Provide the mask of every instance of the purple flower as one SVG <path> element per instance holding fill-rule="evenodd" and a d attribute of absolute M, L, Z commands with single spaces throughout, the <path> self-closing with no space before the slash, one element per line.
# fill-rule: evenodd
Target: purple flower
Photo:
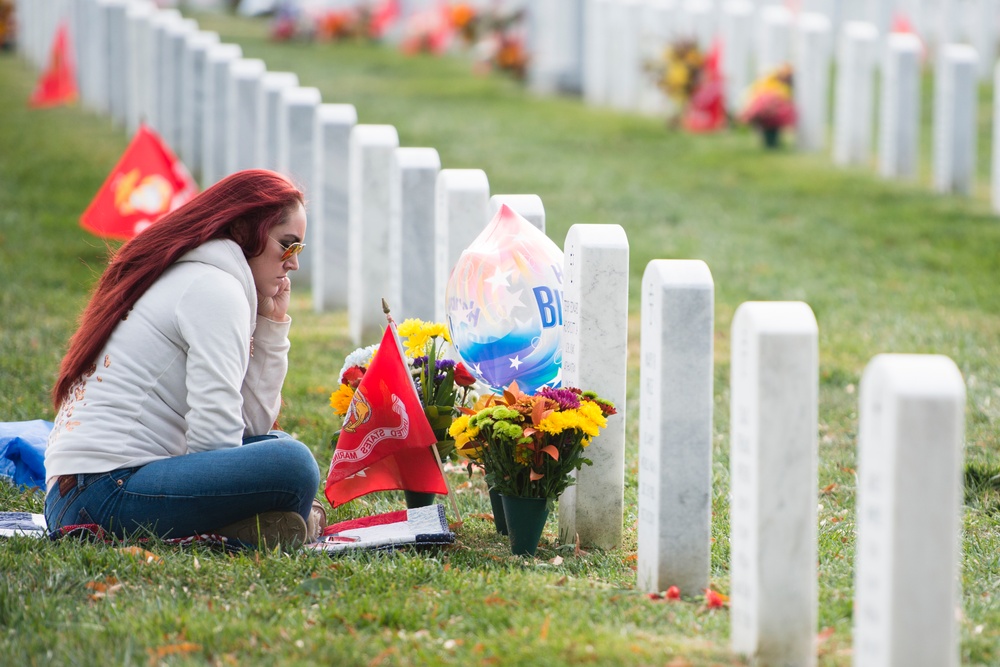
<path fill-rule="evenodd" d="M 448 370 L 454 368 L 455 364 L 455 361 L 450 359 L 440 359 L 436 361 L 436 371 L 440 372 Z"/>
<path fill-rule="evenodd" d="M 545 388 L 536 392 L 535 396 L 541 396 L 557 402 L 562 410 L 576 409 L 580 407 L 580 401 L 577 394 L 571 390 L 567 389 L 559 389 Z"/>

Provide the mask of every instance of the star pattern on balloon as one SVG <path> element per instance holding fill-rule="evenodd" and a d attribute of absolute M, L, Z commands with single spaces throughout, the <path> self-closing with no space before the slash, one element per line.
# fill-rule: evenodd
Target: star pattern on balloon
<path fill-rule="evenodd" d="M 502 288 L 506 288 L 510 286 L 509 278 L 513 272 L 512 270 L 503 271 L 500 266 L 496 266 L 493 275 L 483 281 L 492 285 L 494 290 L 498 290 Z"/>

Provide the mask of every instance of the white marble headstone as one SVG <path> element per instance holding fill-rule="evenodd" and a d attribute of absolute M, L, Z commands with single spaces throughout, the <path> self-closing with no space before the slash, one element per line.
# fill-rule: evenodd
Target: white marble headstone
<path fill-rule="evenodd" d="M 435 229 L 434 234 L 435 262 L 434 296 L 435 322 L 446 322 L 445 293 L 449 277 L 462 252 L 472 243 L 488 223 L 489 184 L 486 173 L 479 169 L 442 169 L 438 175 L 435 191 Z"/>
<path fill-rule="evenodd" d="M 399 141 L 395 127 L 388 125 L 370 125 L 358 124 L 353 128 L 350 137 L 349 249 L 348 258 L 348 315 L 350 336 L 355 345 L 376 343 L 387 322 L 380 301 L 388 295 L 388 274 L 385 266 L 388 256 L 388 244 L 391 201 L 391 169 Z"/>
<path fill-rule="evenodd" d="M 299 86 L 299 80 L 297 74 L 290 72 L 269 72 L 264 73 L 262 84 L 264 98 L 263 115 L 261 126 L 262 130 L 257 137 L 258 146 L 256 151 L 260 157 L 262 166 L 267 169 L 278 170 L 278 138 L 280 133 L 278 115 L 282 92 L 285 88 L 294 88 Z"/>
<path fill-rule="evenodd" d="M 109 110 L 112 121 L 119 127 L 125 127 L 126 100 L 128 93 L 127 87 L 129 83 L 126 67 L 128 60 L 128 35 L 126 19 L 126 13 L 127 9 L 125 0 L 112 0 L 107 4 L 109 64 Z"/>
<path fill-rule="evenodd" d="M 878 32 L 873 24 L 851 21 L 843 26 L 839 45 L 834 105 L 834 136 L 833 155 L 835 163 L 842 165 L 862 165 L 867 163 L 871 154 L 874 96 L 874 76 L 877 57 Z"/>
<path fill-rule="evenodd" d="M 708 587 L 711 543 L 712 454 L 714 315 L 714 282 L 708 266 L 702 260 L 653 260 L 647 265 L 643 277 L 641 297 L 640 400 L 638 492 L 638 537 L 637 586 L 645 592 L 661 592 L 675 584 L 684 595 L 696 595 Z"/>
<path fill-rule="evenodd" d="M 126 74 L 128 81 L 126 85 L 125 110 L 126 129 L 129 136 L 134 135 L 145 115 L 144 111 L 148 105 L 146 98 L 147 90 L 146 75 L 150 60 L 147 42 L 145 38 L 149 31 L 149 27 L 154 7 L 150 2 L 131 2 L 126 8 L 126 40 L 128 56 L 126 63 Z"/>
<path fill-rule="evenodd" d="M 202 139 L 207 111 L 205 100 L 206 91 L 207 53 L 210 48 L 219 43 L 218 33 L 206 31 L 198 31 L 188 36 L 182 67 L 182 77 L 185 84 L 185 92 L 182 98 L 180 134 L 180 150 L 182 158 L 191 172 L 196 174 L 200 181 L 203 168 Z"/>
<path fill-rule="evenodd" d="M 720 27 L 722 41 L 725 46 L 722 51 L 721 66 L 725 84 L 725 99 L 727 111 L 731 114 L 738 115 L 742 110 L 747 89 L 751 83 L 754 48 L 754 5 L 748 0 L 731 0 L 723 4 Z"/>
<path fill-rule="evenodd" d="M 606 549 L 616 548 L 621 545 L 624 513 L 624 461 L 625 439 L 628 307 L 629 245 L 624 229 L 620 225 L 576 224 L 569 229 L 564 246 L 563 301 L 563 348 L 562 385 L 592 391 L 615 404 L 618 413 L 609 417 L 607 427 L 587 448 L 586 456 L 594 463 L 576 472 L 576 483 L 565 491 L 559 501 L 559 533 L 562 544 L 573 544 L 578 536 L 582 545 Z"/>
<path fill-rule="evenodd" d="M 885 59 L 882 76 L 879 136 L 879 173 L 886 178 L 915 178 L 917 173 L 920 109 L 921 65 L 920 61 L 922 48 L 919 38 L 912 34 L 892 33 L 887 38 Z"/>
<path fill-rule="evenodd" d="M 760 9 L 759 20 L 759 40 L 757 48 L 757 70 L 758 76 L 762 76 L 785 64 L 792 63 L 792 15 L 789 9 L 780 5 L 765 5 Z"/>
<path fill-rule="evenodd" d="M 867 365 L 861 380 L 858 445 L 857 537 L 854 595 L 854 667 L 958 667 L 959 659 L 960 572 L 963 489 L 963 458 L 965 387 L 960 371 L 951 359 L 940 355 L 881 354 Z"/>
<path fill-rule="evenodd" d="M 614 38 L 608 27 L 608 17 L 611 10 L 612 0 L 585 0 L 585 9 L 583 52 L 583 98 L 590 105 L 601 106 L 609 103 L 611 74 L 608 57 Z"/>
<path fill-rule="evenodd" d="M 813 667 L 816 663 L 815 641 L 817 615 L 818 332 L 815 317 L 807 304 L 800 302 L 746 302 L 737 308 L 732 325 L 730 476 L 731 480 L 730 528 L 731 532 L 731 641 L 733 651 L 763 665 L 790 665 Z"/>
<path fill-rule="evenodd" d="M 488 209 L 488 218 L 492 220 L 504 204 L 542 232 L 545 233 L 545 211 L 543 203 L 540 197 L 534 194 L 498 194 L 490 197 Z"/>
<path fill-rule="evenodd" d="M 228 123 L 231 122 L 231 112 L 229 108 L 227 90 L 229 66 L 234 61 L 242 56 L 242 48 L 237 44 L 218 44 L 208 48 L 205 67 L 204 106 L 202 145 L 201 183 L 204 188 L 208 188 L 226 175 L 226 143 Z"/>
<path fill-rule="evenodd" d="M 797 44 L 793 94 L 797 112 L 796 133 L 798 149 L 804 151 L 817 151 L 826 148 L 829 116 L 829 88 L 832 42 L 832 35 L 829 18 L 821 14 L 807 13 L 800 16 L 796 30 Z"/>
<path fill-rule="evenodd" d="M 350 158 L 349 147 L 350 134 L 357 122 L 357 112 L 352 104 L 321 104 L 316 115 L 316 186 L 313 194 L 315 215 L 310 226 L 310 243 L 315 247 L 312 289 L 313 307 L 316 312 L 348 308 L 347 286 L 344 276 L 348 266 Z"/>
<path fill-rule="evenodd" d="M 315 203 L 313 199 L 318 142 L 315 133 L 317 112 L 322 101 L 320 91 L 313 87 L 283 88 L 278 111 L 278 171 L 289 177 L 305 193 L 307 218 L 315 218 Z M 314 258 L 314 248 L 307 243 L 305 250 L 299 255 L 299 268 L 292 280 L 300 285 L 311 287 Z"/>
<path fill-rule="evenodd" d="M 390 306 L 402 318 L 416 318 L 426 321 L 435 321 L 434 259 L 435 195 L 437 177 L 441 166 L 440 158 L 436 149 L 403 147 L 396 149 L 392 170 L 388 265 Z"/>
<path fill-rule="evenodd" d="M 977 58 L 975 50 L 970 46 L 958 44 L 947 44 L 943 49 L 934 88 L 936 114 L 933 123 L 933 187 L 937 192 L 971 195 L 975 187 L 977 140 L 977 97 L 978 93 Z"/>
<path fill-rule="evenodd" d="M 232 113 L 227 129 L 229 136 L 227 143 L 227 171 L 231 173 L 236 171 L 263 167 L 257 151 L 257 137 L 261 130 L 263 99 L 262 81 L 266 68 L 263 60 L 252 58 L 240 58 L 230 63 L 230 75 L 228 91 L 230 108 Z"/>

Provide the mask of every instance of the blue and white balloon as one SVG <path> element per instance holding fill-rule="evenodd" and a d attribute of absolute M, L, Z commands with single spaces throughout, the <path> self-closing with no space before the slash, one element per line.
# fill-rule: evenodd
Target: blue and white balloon
<path fill-rule="evenodd" d="M 451 274 L 446 289 L 447 323 L 453 346 L 463 362 L 477 378 L 499 391 L 516 381 L 521 390 L 531 393 L 542 387 L 558 387 L 561 381 L 563 320 L 562 303 L 563 252 L 553 241 L 506 205 L 502 205 L 494 218 L 470 246 L 462 253 Z"/>

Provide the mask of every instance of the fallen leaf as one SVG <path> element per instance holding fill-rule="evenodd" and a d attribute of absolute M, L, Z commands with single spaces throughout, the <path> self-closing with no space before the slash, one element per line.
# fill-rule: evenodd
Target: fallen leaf
<path fill-rule="evenodd" d="M 836 483 L 831 483 L 825 487 L 821 490 L 821 494 L 826 495 L 830 493 L 840 486 Z"/>
<path fill-rule="evenodd" d="M 554 584 L 556 586 L 563 586 L 568 581 L 568 577 L 564 575 L 564 576 L 557 580 Z"/>
<path fill-rule="evenodd" d="M 486 521 L 493 522 L 494 520 L 494 515 L 487 513 L 479 513 L 475 514 L 468 515 L 469 517 Z"/>
<path fill-rule="evenodd" d="M 94 592 L 88 595 L 88 599 L 95 601 L 112 596 L 124 587 L 114 576 L 109 576 L 103 581 L 92 581 L 85 584 L 86 589 Z"/>
<path fill-rule="evenodd" d="M 834 633 L 834 627 L 827 627 L 817 633 L 815 643 L 817 651 L 822 653 L 824 645 L 825 645 Z"/>
<path fill-rule="evenodd" d="M 507 600 L 495 594 L 493 594 L 488 596 L 483 600 L 484 604 L 491 605 L 506 605 L 510 603 Z"/>
<path fill-rule="evenodd" d="M 200 570 L 200 563 L 197 557 L 194 557 L 193 561 L 193 565 L 195 570 Z"/>
<path fill-rule="evenodd" d="M 383 662 L 386 658 L 394 653 L 396 653 L 397 649 L 396 647 L 389 647 L 384 649 L 377 655 L 368 663 L 368 667 L 375 667 Z"/>
<path fill-rule="evenodd" d="M 548 561 L 551 564 L 556 566 L 560 565 L 565 561 L 562 557 L 557 555 Z"/>
<path fill-rule="evenodd" d="M 463 525 L 463 521 L 458 521 L 450 523 L 449 524 L 449 528 L 452 532 L 456 531 L 462 527 Z"/>
<path fill-rule="evenodd" d="M 116 550 L 126 555 L 132 556 L 148 564 L 156 564 L 158 565 L 163 563 L 163 559 L 157 555 L 151 552 L 136 546 L 129 546 L 127 547 L 118 547 Z"/>
<path fill-rule="evenodd" d="M 171 655 L 187 654 L 201 650 L 201 645 L 190 642 L 182 642 L 180 643 L 170 644 L 158 647 L 154 649 L 152 648 L 147 649 L 149 656 L 149 665 L 155 665 L 164 658 Z"/>
<path fill-rule="evenodd" d="M 575 536 L 575 544 L 574 555 L 577 557 L 588 555 L 588 553 L 580 548 L 581 541 L 578 532 Z"/>
<path fill-rule="evenodd" d="M 547 615 L 544 620 L 539 632 L 539 638 L 543 641 L 547 640 L 550 624 L 550 616 Z"/>
<path fill-rule="evenodd" d="M 840 469 L 841 471 L 852 475 L 856 475 L 856 470 L 850 467 L 841 467 Z"/>
<path fill-rule="evenodd" d="M 627 563 L 632 562 L 636 562 L 637 560 L 637 554 L 630 554 L 623 559 Z"/>

